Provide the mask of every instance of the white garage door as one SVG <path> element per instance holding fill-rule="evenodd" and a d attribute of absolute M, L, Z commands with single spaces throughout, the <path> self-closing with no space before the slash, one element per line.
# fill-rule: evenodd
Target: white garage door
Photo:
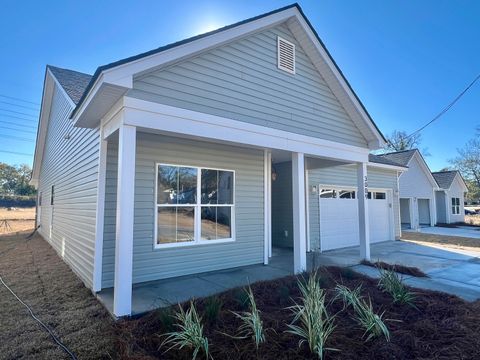
<path fill-rule="evenodd" d="M 320 239 L 322 251 L 346 247 L 359 245 L 358 204 L 355 190 L 347 189 L 320 188 L 319 200 L 320 210 Z M 369 199 L 369 205 L 370 239 L 371 243 L 390 240 L 392 235 L 390 216 L 390 208 L 386 191 L 372 191 L 368 193 Z"/>

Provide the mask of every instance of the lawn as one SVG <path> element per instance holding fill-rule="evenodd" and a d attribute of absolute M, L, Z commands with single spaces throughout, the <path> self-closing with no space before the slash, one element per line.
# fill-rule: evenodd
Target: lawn
<path fill-rule="evenodd" d="M 402 232 L 402 240 L 409 241 L 417 243 L 421 245 L 435 245 L 444 248 L 459 249 L 470 250 L 480 252 L 480 239 L 452 236 L 439 235 L 433 234 L 429 234 L 418 232 L 408 231 L 410 232 Z"/>

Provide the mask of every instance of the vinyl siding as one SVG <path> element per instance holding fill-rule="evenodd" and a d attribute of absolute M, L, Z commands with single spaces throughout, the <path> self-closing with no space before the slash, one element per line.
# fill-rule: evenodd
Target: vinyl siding
<path fill-rule="evenodd" d="M 414 197 L 428 199 L 432 199 L 434 194 L 433 193 L 433 187 L 427 176 L 421 167 L 420 163 L 415 155 L 411 160 L 408 165 L 409 166 L 408 170 L 403 173 L 402 174 L 399 179 L 399 189 L 401 198 Z"/>
<path fill-rule="evenodd" d="M 463 222 L 465 221 L 464 198 L 464 192 L 457 174 L 451 186 L 449 191 L 447 191 L 448 199 L 448 207 L 447 209 L 450 213 L 450 223 Z M 452 214 L 452 207 L 451 202 L 453 197 L 458 197 L 460 200 L 460 214 Z"/>
<path fill-rule="evenodd" d="M 133 270 L 133 279 L 134 283 L 241 266 L 263 262 L 264 221 L 263 212 L 263 155 L 262 151 L 143 133 L 138 132 L 137 137 L 137 147 L 135 185 L 135 204 Z M 192 246 L 175 248 L 154 249 L 154 225 L 155 203 L 154 195 L 155 177 L 155 165 L 158 161 L 173 164 L 229 169 L 235 171 L 235 228 L 236 241 L 230 243 Z M 107 188 L 105 208 L 105 224 L 102 287 L 113 287 L 114 266 L 116 173 L 116 145 L 109 143 L 107 154 Z"/>
<path fill-rule="evenodd" d="M 366 147 L 366 141 L 292 34 L 284 24 L 206 52 L 163 69 L 155 71 L 134 80 L 133 89 L 128 92 L 128 96 L 191 110 L 215 115 L 299 134 L 330 140 L 352 145 Z M 296 45 L 296 75 L 277 69 L 277 36 L 281 36 Z"/>
<path fill-rule="evenodd" d="M 55 85 L 54 93 L 46 138 L 44 154 L 40 172 L 38 191 L 42 193 L 42 201 L 39 232 L 71 267 L 88 287 L 92 287 L 94 249 L 96 218 L 96 210 L 98 167 L 99 133 L 97 129 L 88 129 L 74 128 L 71 121 L 68 117 L 72 110 L 72 106 L 62 91 Z M 50 206 L 51 188 L 54 184 L 54 206 Z M 50 230 L 50 222 L 53 215 L 53 226 Z M 67 134 L 70 138 L 66 139 Z"/>
<path fill-rule="evenodd" d="M 314 185 L 318 186 L 320 184 L 346 186 L 357 186 L 357 176 L 356 167 L 349 165 L 331 167 L 316 169 L 308 171 L 309 188 Z M 375 188 L 390 189 L 394 190 L 397 189 L 397 176 L 396 171 L 368 167 L 368 182 L 369 188 Z M 309 231 L 311 249 L 315 250 L 319 248 L 320 225 L 319 222 L 319 203 L 318 194 L 313 194 L 308 190 L 309 202 L 309 222 L 310 226 Z M 398 194 L 397 196 L 393 190 L 393 208 L 395 231 L 395 236 L 400 237 L 401 230 L 400 219 L 400 211 Z"/>

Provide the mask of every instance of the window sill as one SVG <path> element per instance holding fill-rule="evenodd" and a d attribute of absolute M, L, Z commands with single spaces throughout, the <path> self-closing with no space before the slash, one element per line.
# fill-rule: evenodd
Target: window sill
<path fill-rule="evenodd" d="M 188 242 L 178 243 L 156 244 L 155 242 L 154 246 L 154 250 L 170 249 L 175 248 L 193 247 L 205 245 L 212 245 L 230 243 L 236 242 L 234 238 L 228 238 L 230 239 L 214 240 L 204 240 Z"/>

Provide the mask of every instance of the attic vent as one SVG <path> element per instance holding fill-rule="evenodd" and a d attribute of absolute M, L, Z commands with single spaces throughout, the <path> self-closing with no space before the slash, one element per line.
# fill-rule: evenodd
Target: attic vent
<path fill-rule="evenodd" d="M 282 70 L 286 71 L 292 74 L 295 74 L 295 45 L 292 43 L 282 38 L 278 37 L 277 40 L 277 48 L 278 68 Z"/>

